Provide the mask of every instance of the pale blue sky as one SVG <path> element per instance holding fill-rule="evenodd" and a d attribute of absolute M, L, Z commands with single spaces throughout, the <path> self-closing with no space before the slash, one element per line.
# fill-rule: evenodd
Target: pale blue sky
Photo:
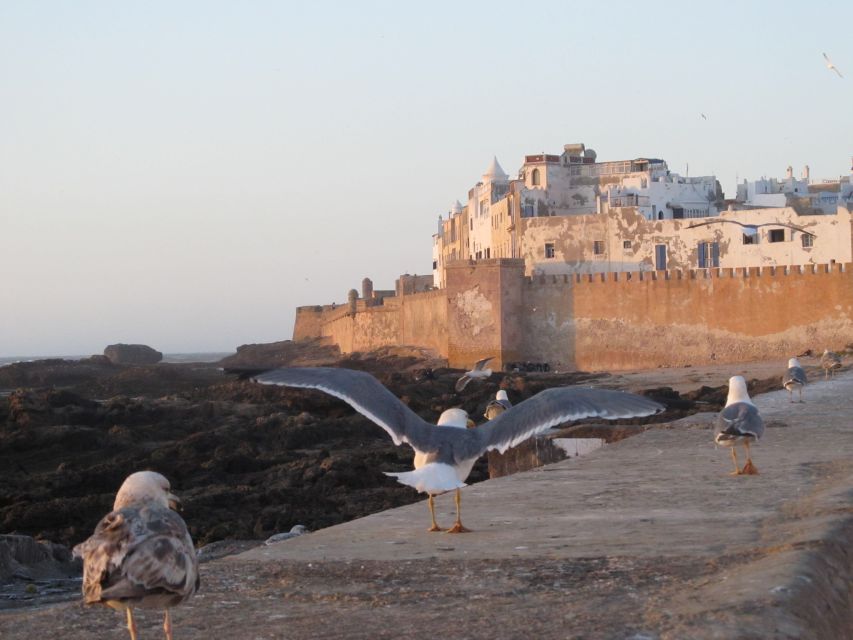
<path fill-rule="evenodd" d="M 787 165 L 811 165 L 813 179 L 848 173 L 852 152 L 853 2 L 706 3 L 662 2 L 215 2 L 1 1 L 0 15 L 0 356 L 99 353 L 110 342 L 142 342 L 166 352 L 231 350 L 239 344 L 291 338 L 295 306 L 340 301 L 367 276 L 384 289 L 401 273 L 429 273 L 436 217 L 468 192 L 495 154 L 508 174 L 517 172 L 525 153 L 560 152 L 564 143 L 585 142 L 603 161 L 648 156 L 665 158 L 673 171 L 717 175 L 730 197 L 737 177 L 783 176 Z M 824 68 L 823 50 L 847 76 L 842 80 Z"/>

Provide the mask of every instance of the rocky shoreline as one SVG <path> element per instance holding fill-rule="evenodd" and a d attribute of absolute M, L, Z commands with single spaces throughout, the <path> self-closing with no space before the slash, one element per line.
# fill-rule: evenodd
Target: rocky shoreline
<path fill-rule="evenodd" d="M 184 503 L 186 519 L 197 546 L 224 540 L 262 540 L 300 524 L 312 531 L 419 500 L 419 495 L 384 475 L 384 471 L 403 471 L 411 465 L 412 450 L 394 446 L 383 431 L 339 401 L 321 393 L 263 386 L 239 378 L 239 371 L 289 364 L 332 364 L 371 371 L 418 414 L 433 421 L 448 406 L 460 406 L 479 417 L 498 388 L 505 388 L 516 403 L 550 386 L 581 384 L 618 387 L 625 385 L 607 373 L 498 373 L 483 384 L 471 384 L 461 396 L 452 389 L 461 371 L 448 369 L 416 352 L 392 351 L 342 357 L 322 345 L 306 350 L 285 342 L 277 349 L 263 345 L 264 359 L 245 349 L 223 363 L 120 366 L 98 359 L 78 361 L 48 360 L 0 367 L 0 388 L 9 394 L 0 397 L 0 533 L 30 536 L 70 547 L 88 536 L 99 519 L 110 509 L 116 489 L 128 472 L 151 468 L 169 477 Z M 575 435 L 594 435 L 616 440 L 641 431 L 643 426 L 721 407 L 725 388 L 702 386 L 684 394 L 667 387 L 648 388 L 643 392 L 667 404 L 667 412 L 651 419 L 635 420 L 602 429 L 586 423 L 574 427 Z M 481 459 L 468 482 L 477 482 L 488 477 L 487 463 Z M 753 383 L 756 391 L 778 385 L 776 379 Z"/>

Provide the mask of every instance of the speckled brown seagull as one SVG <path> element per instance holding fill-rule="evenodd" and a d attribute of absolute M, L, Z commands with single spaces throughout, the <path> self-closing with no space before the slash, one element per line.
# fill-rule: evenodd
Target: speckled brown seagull
<path fill-rule="evenodd" d="M 167 639 L 172 640 L 172 629 L 169 608 L 186 601 L 199 587 L 198 563 L 193 543 L 183 520 L 172 508 L 180 504 L 176 496 L 171 494 L 169 481 L 158 472 L 144 471 L 132 474 L 123 483 L 116 496 L 113 510 L 100 521 L 91 537 L 75 547 L 74 554 L 83 559 L 83 590 L 85 605 L 102 604 L 126 612 L 128 630 L 132 640 L 138 637 L 132 611 L 134 607 L 165 609 L 163 628 Z"/>
<path fill-rule="evenodd" d="M 384 429 L 397 445 L 408 444 L 415 450 L 414 471 L 389 474 L 402 483 L 428 494 L 428 504 L 432 517 L 432 526 L 428 531 L 441 531 L 435 520 L 433 496 L 456 490 L 456 523 L 447 533 L 461 533 L 469 531 L 461 524 L 461 490 L 475 462 L 487 450 L 503 452 L 533 435 L 565 422 L 593 416 L 612 419 L 647 416 L 663 410 L 663 406 L 647 398 L 619 391 L 572 387 L 548 389 L 508 409 L 481 426 L 467 429 L 468 413 L 458 408 L 448 409 L 441 414 L 437 425 L 426 422 L 404 404 L 370 374 L 346 369 L 319 368 L 287 368 L 270 371 L 254 378 L 258 383 L 318 389 L 343 400 Z"/>

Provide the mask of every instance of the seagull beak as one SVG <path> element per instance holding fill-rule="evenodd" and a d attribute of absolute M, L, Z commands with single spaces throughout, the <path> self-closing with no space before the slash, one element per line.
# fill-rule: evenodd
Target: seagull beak
<path fill-rule="evenodd" d="M 173 494 L 169 493 L 168 496 L 168 504 L 169 508 L 177 512 L 181 512 L 183 510 L 183 506 L 181 501 L 178 497 Z"/>

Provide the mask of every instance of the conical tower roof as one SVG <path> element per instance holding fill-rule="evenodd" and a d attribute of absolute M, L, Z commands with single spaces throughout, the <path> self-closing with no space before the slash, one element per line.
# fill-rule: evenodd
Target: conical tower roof
<path fill-rule="evenodd" d="M 483 175 L 484 182 L 489 181 L 495 182 L 500 181 L 508 181 L 508 176 L 503 170 L 495 156 L 492 161 L 487 170 Z"/>

